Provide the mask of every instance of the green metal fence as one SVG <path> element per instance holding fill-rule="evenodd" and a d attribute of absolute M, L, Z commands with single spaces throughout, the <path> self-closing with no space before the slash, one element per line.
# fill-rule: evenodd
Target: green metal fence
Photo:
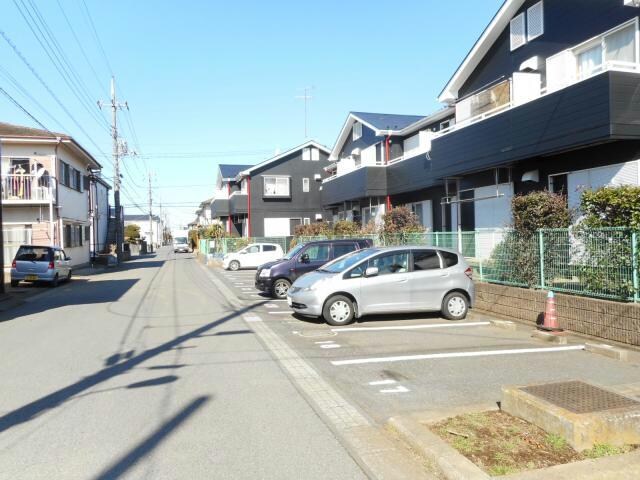
<path fill-rule="evenodd" d="M 591 229 L 542 229 L 534 235 L 525 236 L 506 229 L 483 229 L 461 232 L 428 232 L 416 234 L 385 234 L 346 236 L 225 238 L 218 240 L 208 240 L 206 245 L 201 244 L 201 252 L 220 255 L 238 251 L 250 243 L 262 242 L 279 244 L 286 253 L 293 245 L 316 240 L 335 239 L 369 238 L 375 246 L 420 245 L 451 248 L 461 252 L 475 271 L 475 278 L 485 282 L 524 287 L 547 289 L 593 297 L 626 301 L 640 302 L 640 233 L 626 228 Z"/>
<path fill-rule="evenodd" d="M 477 259 L 474 265 L 481 281 L 527 287 L 546 289 L 600 298 L 639 302 L 640 298 L 638 262 L 638 232 L 623 228 L 593 229 L 541 229 L 534 236 L 525 236 L 512 232 L 506 233 L 501 242 L 495 246 L 489 258 Z"/>

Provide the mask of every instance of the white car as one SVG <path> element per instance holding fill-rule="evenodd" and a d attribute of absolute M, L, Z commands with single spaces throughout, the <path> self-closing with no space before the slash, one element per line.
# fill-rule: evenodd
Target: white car
<path fill-rule="evenodd" d="M 238 252 L 225 255 L 223 259 L 223 268 L 229 270 L 235 271 L 241 268 L 255 268 L 263 264 L 277 260 L 283 257 L 284 253 L 280 245 L 268 243 L 255 243 L 249 245 Z"/>

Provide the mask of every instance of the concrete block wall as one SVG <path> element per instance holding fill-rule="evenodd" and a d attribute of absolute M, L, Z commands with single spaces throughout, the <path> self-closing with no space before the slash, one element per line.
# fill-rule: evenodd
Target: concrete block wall
<path fill-rule="evenodd" d="M 628 303 L 610 301 L 556 293 L 556 303 L 559 322 L 561 327 L 571 331 L 628 344 L 640 346 L 640 305 Z M 476 283 L 476 309 L 507 317 L 535 325 L 542 317 L 548 291 L 529 289 L 484 283 Z"/>

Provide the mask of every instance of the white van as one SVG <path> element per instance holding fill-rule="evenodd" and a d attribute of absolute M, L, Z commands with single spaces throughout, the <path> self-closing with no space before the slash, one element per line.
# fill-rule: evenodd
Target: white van
<path fill-rule="evenodd" d="M 172 242 L 174 253 L 182 252 L 185 253 L 191 253 L 192 251 L 190 245 L 188 231 L 186 230 L 181 230 L 172 232 Z"/>

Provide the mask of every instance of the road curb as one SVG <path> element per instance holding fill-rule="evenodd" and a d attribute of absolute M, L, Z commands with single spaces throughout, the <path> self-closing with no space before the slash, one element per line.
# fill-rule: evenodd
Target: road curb
<path fill-rule="evenodd" d="M 261 317 L 254 313 L 246 313 L 243 317 L 265 348 L 276 360 L 284 373 L 307 402 L 320 417 L 353 459 L 369 478 L 383 480 L 413 480 L 423 478 L 428 479 L 432 477 L 410 457 L 409 453 L 399 449 L 383 432 L 369 421 L 358 409 L 348 402 L 307 362 L 303 359 L 279 336 L 275 333 Z M 205 266 L 200 264 L 214 285 L 225 297 L 234 308 L 244 307 L 233 291 Z"/>

